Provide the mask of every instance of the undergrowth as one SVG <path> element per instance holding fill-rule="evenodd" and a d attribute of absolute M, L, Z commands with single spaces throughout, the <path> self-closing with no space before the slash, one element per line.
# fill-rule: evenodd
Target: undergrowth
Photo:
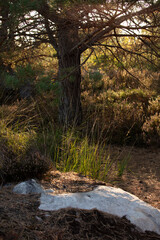
<path fill-rule="evenodd" d="M 58 107 L 57 95 L 53 89 L 44 93 L 38 93 L 35 97 L 28 100 L 18 100 L 10 104 L 4 104 L 0 106 L 0 181 L 25 179 L 31 177 L 42 177 L 44 173 L 54 167 L 62 171 L 76 171 L 92 178 L 101 180 L 108 181 L 110 175 L 121 177 L 128 166 L 130 159 L 129 155 L 121 157 L 117 154 L 114 158 L 110 153 L 109 148 L 110 144 L 147 146 L 153 144 L 159 147 L 160 137 L 160 97 L 158 91 L 155 89 L 146 90 L 139 87 L 131 87 L 126 83 L 127 79 L 122 75 L 119 80 L 119 86 L 115 81 L 117 74 L 110 77 L 105 75 L 102 77 L 100 73 L 91 73 L 87 76 L 84 76 L 84 81 L 82 85 L 82 101 L 84 116 L 83 123 L 78 127 L 73 127 L 66 131 L 63 127 L 58 124 Z M 95 84 L 91 84 L 93 80 Z"/>

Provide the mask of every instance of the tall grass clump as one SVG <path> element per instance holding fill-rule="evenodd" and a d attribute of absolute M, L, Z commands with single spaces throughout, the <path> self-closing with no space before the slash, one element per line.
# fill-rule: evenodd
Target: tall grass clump
<path fill-rule="evenodd" d="M 114 170 L 112 169 L 115 167 L 115 163 L 117 159 L 111 157 L 109 149 L 108 150 L 104 144 L 97 141 L 96 142 L 86 136 L 82 138 L 81 138 L 72 132 L 68 131 L 67 133 L 62 136 L 62 140 L 60 145 L 58 146 L 57 147 L 56 154 L 54 160 L 57 169 L 64 172 L 75 171 L 91 178 L 106 181 L 109 176 L 109 173 Z M 125 164 L 124 169 L 126 166 Z"/>

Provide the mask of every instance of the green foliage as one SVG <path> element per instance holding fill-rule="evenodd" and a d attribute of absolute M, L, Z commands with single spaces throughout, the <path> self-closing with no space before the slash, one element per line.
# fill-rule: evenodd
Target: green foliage
<path fill-rule="evenodd" d="M 96 72 L 89 72 L 89 78 L 94 81 L 97 82 L 102 80 L 102 74 L 98 71 L 94 71 Z"/>
<path fill-rule="evenodd" d="M 4 73 L 4 85 L 9 88 L 15 89 L 20 88 L 20 87 L 28 82 L 33 83 L 36 77 L 37 72 L 36 71 L 30 64 L 25 65 L 27 66 L 19 66 L 15 69 L 14 74 L 11 75 L 10 73 Z"/>
<path fill-rule="evenodd" d="M 27 131 L 18 131 L 18 127 L 17 127 L 13 129 L 6 127 L 5 123 L 2 120 L 0 126 L 0 131 L 1 141 L 3 138 L 3 140 L 6 144 L 7 147 L 15 154 L 19 156 L 26 153 L 27 150 L 31 144 L 35 136 L 35 132 L 31 131 L 25 132 Z"/>
<path fill-rule="evenodd" d="M 117 90 L 117 85 L 111 85 L 115 78 L 102 78 L 100 73 L 91 75 L 86 80 L 89 84 L 103 81 L 104 85 L 102 89 L 95 89 L 95 94 L 90 95 L 93 91 L 88 89 L 83 96 L 84 98 L 83 107 L 87 109 L 82 129 L 78 130 L 64 131 L 58 124 L 57 107 L 53 104 L 57 96 L 52 93 L 57 90 L 58 93 L 59 83 L 57 82 L 53 83 L 54 91 L 50 91 L 50 79 L 45 72 L 38 70 L 35 75 L 35 70 L 29 67 L 23 68 L 19 68 L 19 79 L 22 79 L 23 75 L 28 71 L 28 75 L 26 79 L 32 79 L 36 78 L 37 84 L 42 82 L 41 89 L 47 91 L 46 94 L 40 94 L 31 104 L 17 103 L 13 106 L 3 106 L 0 108 L 1 128 L 0 134 L 1 134 L 0 142 L 2 147 L 5 151 L 6 158 L 0 162 L 1 169 L 5 172 L 6 176 L 14 175 L 18 180 L 18 176 L 22 176 L 26 177 L 31 176 L 38 176 L 38 173 L 43 173 L 47 171 L 51 165 L 50 159 L 52 159 L 54 165 L 61 171 L 75 171 L 96 179 L 107 180 L 110 174 L 121 177 L 128 165 L 130 158 L 129 154 L 121 159 L 118 157 L 112 157 L 107 147 L 107 143 L 132 144 L 136 142 L 139 146 L 143 144 L 155 144 L 155 138 L 158 146 L 160 134 L 160 114 L 159 96 L 155 92 L 137 88 L 125 88 L 121 86 Z M 9 165 L 7 159 L 11 159 Z M 109 83 L 112 88 L 109 88 Z"/>
<path fill-rule="evenodd" d="M 108 173 L 111 169 L 113 165 L 114 161 L 110 158 L 110 154 L 106 151 L 102 145 L 98 143 L 96 145 L 94 142 L 90 142 L 87 136 L 82 139 L 81 139 L 77 136 L 75 136 L 73 132 L 67 132 L 66 134 L 62 136 L 62 140 L 61 145 L 58 146 L 57 150 L 56 159 L 55 157 L 56 167 L 60 170 L 66 172 L 70 171 L 74 171 L 78 172 L 95 179 L 104 180 L 106 179 Z"/>
<path fill-rule="evenodd" d="M 38 82 L 37 80 L 36 87 L 37 91 L 40 93 L 46 92 L 51 90 L 55 89 L 55 87 L 53 83 L 52 84 L 51 80 L 49 76 L 43 76 L 41 77 L 40 78 Z"/>
<path fill-rule="evenodd" d="M 27 65 L 21 66 L 17 66 L 15 70 L 13 75 L 6 73 L 3 74 L 5 88 L 6 87 L 10 89 L 18 89 L 28 83 L 35 89 L 36 89 L 37 93 L 41 93 L 40 94 L 47 92 L 52 91 L 56 94 L 58 100 L 58 97 L 60 93 L 60 86 L 58 82 L 56 82 L 52 81 L 52 72 L 45 73 L 45 72 L 40 66 L 36 67 L 31 66 L 33 65 L 28 64 Z"/>
<path fill-rule="evenodd" d="M 28 64 L 24 66 L 19 66 L 17 67 L 15 72 L 16 76 L 18 79 L 20 84 L 24 84 L 26 82 L 33 82 L 35 80 L 37 73 L 36 69 L 35 69 L 29 64 Z"/>
<path fill-rule="evenodd" d="M 93 70 L 89 72 L 89 83 L 91 87 L 91 88 L 94 93 L 99 91 L 103 89 L 104 85 L 103 76 L 100 72 L 101 71 L 93 71 Z M 88 85 L 87 82 L 86 84 Z"/>
<path fill-rule="evenodd" d="M 15 89 L 19 88 L 19 81 L 17 77 L 13 75 L 7 74 L 5 74 L 3 75 L 5 80 L 4 83 L 5 87 L 10 88 L 15 90 Z"/>
<path fill-rule="evenodd" d="M 51 114 L 51 108 L 46 109 L 49 102 L 41 103 L 42 99 L 38 98 L 34 105 L 27 105 L 20 103 L 20 108 L 14 109 L 18 106 L 9 107 L 3 106 L 0 109 L 0 116 L 3 120 L 0 126 L 0 151 L 4 150 L 4 154 L 5 158 L 0 160 L 1 169 L 0 170 L 0 175 L 3 170 L 4 178 L 11 180 L 18 180 L 30 177 L 38 177 L 50 169 L 51 163 L 50 159 L 52 159 L 54 165 L 61 171 L 76 171 L 96 179 L 105 180 L 112 168 L 116 160 L 116 159 L 111 158 L 109 151 L 107 151 L 105 145 L 88 138 L 87 136 L 80 136 L 80 132 L 75 132 L 74 128 L 70 131 L 64 132 L 57 126 L 53 119 L 53 114 L 46 120 L 46 115 L 50 111 Z M 35 121 L 36 125 L 29 121 L 29 114 L 31 119 Z M 33 112 L 33 117 L 30 113 Z M 38 109 L 37 113 L 34 111 Z M 26 119 L 23 119 L 25 115 Z"/>
<path fill-rule="evenodd" d="M 42 55 L 49 55 L 42 62 L 45 69 L 31 61 L 34 64 L 27 64 L 23 61 L 21 66 L 16 67 L 13 75 L 5 74 L 5 83 L 6 87 L 14 89 L 19 88 L 29 81 L 38 93 L 35 99 L 25 104 L 1 107 L 0 112 L 1 123 L 0 128 L 0 150 L 7 156 L 2 163 L 0 159 L 0 167 L 8 174 L 17 176 L 19 172 L 27 178 L 30 174 L 37 176 L 39 172 L 44 172 L 48 170 L 50 165 L 47 159 L 51 159 L 58 169 L 65 171 L 77 171 L 93 178 L 97 178 L 101 180 L 106 180 L 106 176 L 115 164 L 117 167 L 117 175 L 121 177 L 125 170 L 129 161 L 129 156 L 117 161 L 111 157 L 107 149 L 106 151 L 108 141 L 114 144 L 155 144 L 155 140 L 160 143 L 160 109 L 159 98 L 156 91 L 148 91 L 141 87 L 140 83 L 135 83 L 135 79 L 131 76 L 125 74 L 122 70 L 124 67 L 128 70 L 134 66 L 132 74 L 138 76 L 141 81 L 148 84 L 147 87 L 152 86 L 149 82 L 151 78 L 149 74 L 145 70 L 144 76 L 137 74 L 137 69 L 148 69 L 152 72 L 157 71 L 159 67 L 154 67 L 145 61 L 137 62 L 137 58 L 132 57 L 128 54 L 124 54 L 115 47 L 107 50 L 102 48 L 102 54 L 98 49 L 94 51 L 96 55 L 91 57 L 87 63 L 87 73 L 84 77 L 83 86 L 83 99 L 84 115 L 83 130 L 78 131 L 78 134 L 73 131 L 64 132 L 58 125 L 58 111 L 57 105 L 61 91 L 59 82 L 52 80 L 54 75 L 47 69 L 55 69 L 53 65 L 47 65 L 49 57 L 56 57 L 50 47 L 42 46 L 40 48 Z M 9 1 L 10 5 L 10 13 L 13 14 L 13 20 L 17 19 L 32 10 L 40 7 L 43 1 L 33 0 L 17 0 L 15 1 Z M 52 0 L 47 2 L 50 8 L 60 6 L 58 9 L 65 12 L 65 8 L 72 7 L 72 4 L 95 4 L 105 2 L 94 0 Z M 116 44 L 116 40 L 120 40 L 120 44 L 128 50 L 135 51 L 139 44 L 138 40 L 130 38 L 119 39 L 107 39 L 108 46 Z M 74 68 L 70 67 L 64 69 L 61 76 L 62 80 L 66 77 L 73 83 L 75 79 L 72 75 Z M 7 6 L 8 2 L 1 1 L 0 6 L 4 5 Z M 146 52 L 144 56 L 150 57 L 150 53 Z M 10 159 L 11 163 L 9 165 L 6 159 Z M 20 58 L 26 54 L 25 50 Z M 42 60 L 38 59 L 38 64 Z M 113 54 L 108 50 L 112 50 Z"/>

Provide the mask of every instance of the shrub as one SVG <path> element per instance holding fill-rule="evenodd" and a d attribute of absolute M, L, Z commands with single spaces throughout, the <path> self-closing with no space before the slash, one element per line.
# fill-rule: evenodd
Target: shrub
<path fill-rule="evenodd" d="M 17 66 L 12 74 L 10 73 L 5 72 L 1 75 L 3 75 L 3 82 L 1 87 L 4 89 L 6 96 L 10 90 L 10 95 L 17 95 L 17 99 L 19 99 L 27 97 L 33 97 L 36 93 L 41 94 L 46 93 L 44 92 L 54 91 L 59 97 L 59 86 L 56 82 L 52 81 L 53 76 L 53 72 L 47 72 L 47 73 L 39 66 L 35 67 L 29 64 L 22 66 Z M 1 100 L 3 98 L 4 100 L 4 96 L 0 96 Z"/>
<path fill-rule="evenodd" d="M 142 130 L 143 128 L 143 134 L 144 140 L 147 144 L 160 146 L 160 113 L 155 113 L 155 114 L 151 116 L 147 119 L 143 125 Z"/>
<path fill-rule="evenodd" d="M 51 168 L 52 162 L 50 156 L 46 153 L 44 149 L 39 147 L 37 140 L 37 134 L 35 130 L 37 130 L 33 124 L 33 119 L 26 124 L 27 120 L 29 120 L 29 109 L 26 109 L 26 105 L 21 104 L 18 106 L 13 106 L 7 107 L 6 113 L 4 107 L 1 107 L 1 112 L 3 119 L 0 123 L 0 181 L 8 180 L 6 181 L 15 180 L 13 181 L 22 180 L 32 177 L 40 177 L 47 171 Z M 11 108 L 14 107 L 15 113 Z M 22 107 L 19 110 L 18 107 Z M 35 119 L 38 119 L 37 115 Z"/>
<path fill-rule="evenodd" d="M 40 153 L 41 152 L 37 149 L 33 150 L 29 148 L 25 155 L 20 156 L 14 153 L 9 147 L 4 144 L 0 143 L 2 148 L 4 149 L 0 149 L 0 153 L 1 157 L 0 162 L 1 167 L 0 170 L 0 182 L 3 181 L 15 181 L 24 180 L 30 178 L 40 178 L 48 171 L 52 168 L 52 161 L 46 156 Z"/>
<path fill-rule="evenodd" d="M 159 95 L 155 97 L 150 99 L 148 109 L 148 113 L 149 115 L 153 115 L 157 113 L 160 113 L 160 95 Z"/>

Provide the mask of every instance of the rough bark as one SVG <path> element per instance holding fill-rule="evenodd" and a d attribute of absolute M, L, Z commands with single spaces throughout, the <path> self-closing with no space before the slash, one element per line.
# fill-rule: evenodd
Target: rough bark
<path fill-rule="evenodd" d="M 81 94 L 81 86 L 80 88 L 81 80 L 80 58 L 80 54 L 79 49 L 75 49 L 72 52 L 72 48 L 77 44 L 78 40 L 78 30 L 75 26 L 75 28 L 71 28 L 70 26 L 64 26 L 64 28 L 59 28 L 58 35 L 58 46 L 59 50 L 58 54 L 59 66 L 59 76 L 58 74 L 60 84 L 61 86 L 61 94 L 59 110 L 59 118 L 61 123 L 67 127 L 74 124 L 77 125 L 81 123 L 82 119 L 82 112 L 80 96 Z"/>

